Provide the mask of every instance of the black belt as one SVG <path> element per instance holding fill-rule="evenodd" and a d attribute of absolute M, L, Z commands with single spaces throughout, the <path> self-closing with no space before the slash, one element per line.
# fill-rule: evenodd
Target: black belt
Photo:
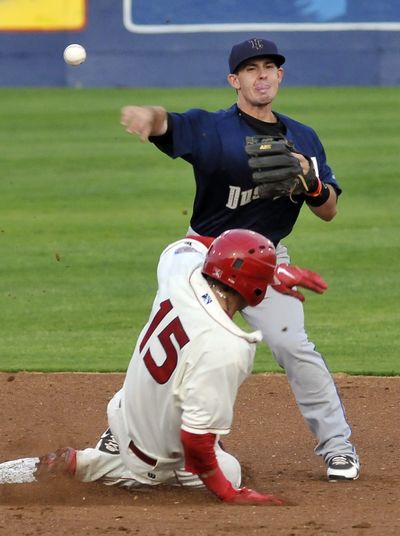
<path fill-rule="evenodd" d="M 141 460 L 145 463 L 151 466 L 156 466 L 157 462 L 157 460 L 150 457 L 143 452 L 136 446 L 132 440 L 131 440 L 129 444 L 129 449 Z"/>

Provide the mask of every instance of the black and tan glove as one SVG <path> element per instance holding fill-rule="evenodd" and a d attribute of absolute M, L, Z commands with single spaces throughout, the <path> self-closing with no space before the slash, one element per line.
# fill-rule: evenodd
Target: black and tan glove
<path fill-rule="evenodd" d="M 245 148 L 246 152 L 249 156 L 249 165 L 252 171 L 252 176 L 253 180 L 258 187 L 259 196 L 262 198 L 275 198 L 303 194 L 312 195 L 320 189 L 321 183 L 315 173 L 311 159 L 305 155 L 303 155 L 309 162 L 309 172 L 304 176 L 299 160 L 295 157 L 293 153 L 298 153 L 293 144 L 284 137 L 272 137 L 257 135 L 246 137 L 246 143 Z"/>

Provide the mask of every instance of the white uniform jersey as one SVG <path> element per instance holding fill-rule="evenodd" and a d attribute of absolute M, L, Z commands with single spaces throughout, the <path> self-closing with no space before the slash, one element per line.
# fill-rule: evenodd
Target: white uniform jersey
<path fill-rule="evenodd" d="M 118 440 L 122 456 L 126 455 L 130 440 L 145 454 L 157 460 L 157 470 L 183 468 L 183 451 L 180 439 L 180 428 L 192 433 L 213 433 L 218 435 L 229 433 L 232 421 L 234 404 L 239 386 L 251 372 L 257 343 L 261 338 L 260 332 L 246 333 L 237 326 L 222 309 L 200 271 L 208 248 L 196 240 L 183 239 L 172 244 L 162 252 L 158 267 L 158 289 L 149 320 L 139 336 L 126 376 L 123 387 L 109 404 L 110 425 Z M 113 415 L 118 406 L 118 427 L 113 428 Z"/>

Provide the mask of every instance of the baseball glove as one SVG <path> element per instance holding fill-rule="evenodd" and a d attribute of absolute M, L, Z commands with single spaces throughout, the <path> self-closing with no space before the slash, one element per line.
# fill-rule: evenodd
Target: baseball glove
<path fill-rule="evenodd" d="M 316 177 L 313 165 L 310 158 L 304 155 L 309 162 L 310 166 L 309 172 L 304 176 L 299 160 L 292 153 L 298 153 L 293 144 L 284 137 L 268 137 L 260 135 L 246 137 L 246 143 L 245 148 L 246 152 L 249 156 L 249 165 L 252 171 L 252 176 L 253 180 L 258 186 L 258 190 L 260 198 L 275 198 L 294 195 L 311 193 L 317 190 L 319 185 L 319 179 Z"/>

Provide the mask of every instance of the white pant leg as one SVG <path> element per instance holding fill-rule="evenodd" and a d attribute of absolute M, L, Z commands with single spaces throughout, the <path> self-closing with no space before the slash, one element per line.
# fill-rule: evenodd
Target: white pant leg
<path fill-rule="evenodd" d="M 100 480 L 107 485 L 116 485 L 128 487 L 134 487 L 138 484 L 133 475 L 125 466 L 120 455 L 112 454 L 108 454 L 95 448 L 89 448 L 77 451 L 77 465 L 76 478 L 83 482 L 88 482 Z"/>
<path fill-rule="evenodd" d="M 143 485 L 135 479 L 134 475 L 125 465 L 120 455 L 116 453 L 111 454 L 98 449 L 99 443 L 96 448 L 88 448 L 83 450 L 77 451 L 77 465 L 76 478 L 83 482 L 87 482 L 100 480 L 107 485 L 117 485 L 121 487 L 134 488 Z M 234 487 L 238 488 L 241 483 L 241 467 L 239 461 L 232 455 L 225 451 L 216 443 L 215 451 L 218 463 L 226 478 L 231 482 Z M 205 486 L 198 476 L 181 469 L 177 471 L 171 471 L 162 483 L 173 486 L 179 486 L 197 488 Z M 153 484 L 160 484 L 159 480 Z"/>
<path fill-rule="evenodd" d="M 118 441 L 122 445 L 129 443 L 120 405 L 121 390 L 110 401 L 107 408 L 108 419 L 115 435 L 112 434 L 110 429 L 106 430 L 95 447 L 77 451 L 77 460 L 76 479 L 86 482 L 100 480 L 109 485 L 117 485 L 130 488 L 139 486 L 144 484 L 151 485 L 165 484 L 189 487 L 200 487 L 204 486 L 199 477 L 182 469 L 176 470 L 160 470 L 156 467 L 143 470 L 143 462 L 134 458 L 138 461 L 139 465 L 131 458 L 132 454 L 121 456 Z M 236 458 L 221 448 L 217 440 L 215 446 L 216 457 L 221 470 L 234 487 L 239 487 L 241 480 L 241 466 Z M 135 471 L 137 466 L 139 472 Z"/>
<path fill-rule="evenodd" d="M 240 488 L 242 478 L 240 462 L 231 454 L 221 448 L 217 442 L 215 451 L 217 459 L 219 466 L 227 479 L 230 481 L 234 488 Z"/>
<path fill-rule="evenodd" d="M 89 448 L 77 451 L 77 467 L 75 477 L 82 482 L 88 482 L 100 480 L 107 485 L 116 485 L 124 487 L 135 487 L 140 484 L 136 480 L 132 472 L 126 467 L 120 454 L 118 445 L 111 433 L 110 428 L 102 435 L 95 448 Z"/>
<path fill-rule="evenodd" d="M 315 451 L 326 460 L 337 454 L 346 454 L 355 455 L 355 450 L 349 439 L 351 432 L 350 426 L 347 422 L 341 400 L 332 377 L 321 354 L 317 352 L 313 343 L 308 340 L 304 325 L 304 313 L 302 303 L 296 298 L 282 294 L 269 287 L 266 297 L 261 304 L 253 308 L 249 307 L 243 310 L 243 316 L 251 326 L 262 331 L 264 340 L 271 350 L 275 358 L 286 373 L 298 406 L 310 429 L 318 441 Z M 285 247 L 278 245 L 278 263 L 290 261 Z"/>

